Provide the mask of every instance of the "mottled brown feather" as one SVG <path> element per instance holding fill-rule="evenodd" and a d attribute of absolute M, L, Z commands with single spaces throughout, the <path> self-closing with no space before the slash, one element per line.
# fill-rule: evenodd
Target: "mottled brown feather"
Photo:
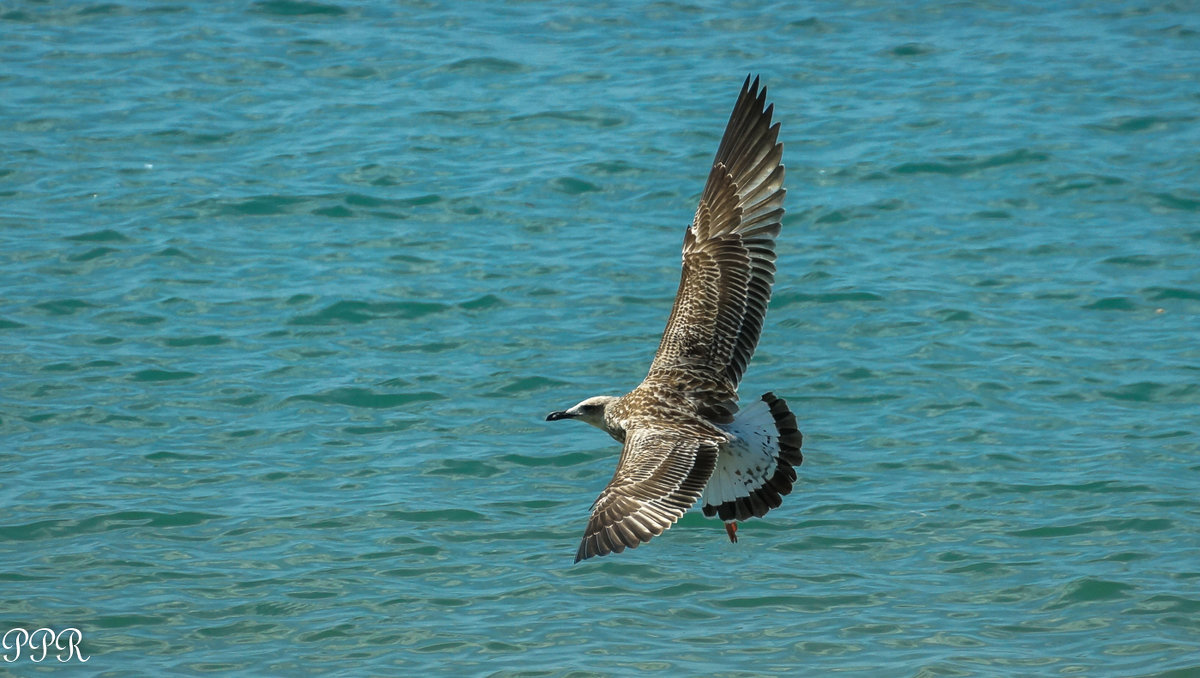
<path fill-rule="evenodd" d="M 684 393 L 699 413 L 725 424 L 736 410 L 736 389 L 756 347 L 770 297 L 775 271 L 775 243 L 783 213 L 783 184 L 782 144 L 777 143 L 779 124 L 771 124 L 772 107 L 765 107 L 766 90 L 747 78 L 725 131 L 693 221 L 684 238 L 681 279 L 672 311 L 646 382 L 687 383 L 690 388 Z"/>
<path fill-rule="evenodd" d="M 707 440 L 676 431 L 649 429 L 638 429 L 627 437 L 622 454 L 622 459 L 612 479 L 596 500 L 583 539 L 576 556 L 576 561 L 632 548 L 660 534 L 678 520 L 698 499 L 712 472 L 717 457 L 716 440 Z"/>

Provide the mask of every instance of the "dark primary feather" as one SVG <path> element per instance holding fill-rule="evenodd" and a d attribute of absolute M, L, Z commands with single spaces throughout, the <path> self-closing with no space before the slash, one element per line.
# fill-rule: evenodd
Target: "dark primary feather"
<path fill-rule="evenodd" d="M 682 275 L 674 305 L 647 380 L 685 384 L 685 394 L 701 413 L 723 422 L 735 411 L 736 388 L 757 345 L 774 281 L 775 243 L 784 209 L 782 146 L 777 140 L 779 124 L 771 124 L 773 106 L 765 106 L 766 90 L 747 78 L 726 128 L 692 224 L 684 238 Z"/>

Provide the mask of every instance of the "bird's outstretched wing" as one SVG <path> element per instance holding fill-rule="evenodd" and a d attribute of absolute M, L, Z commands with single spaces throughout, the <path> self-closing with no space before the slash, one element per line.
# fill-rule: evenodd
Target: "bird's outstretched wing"
<path fill-rule="evenodd" d="M 775 269 L 775 239 L 780 232 L 784 198 L 782 144 L 777 142 L 779 124 L 771 124 L 773 106 L 766 106 L 766 90 L 748 76 L 728 122 L 693 221 L 684 237 L 681 281 L 667 326 L 646 382 L 666 381 L 682 389 L 700 412 L 716 421 L 727 420 L 736 409 L 736 388 L 756 346 L 771 293 Z"/>
<path fill-rule="evenodd" d="M 628 433 L 617 469 L 612 479 L 594 503 L 589 521 L 575 561 L 632 548 L 661 534 L 682 516 L 700 496 L 712 473 L 717 457 L 716 441 L 684 431 L 659 429 L 637 429 Z"/>

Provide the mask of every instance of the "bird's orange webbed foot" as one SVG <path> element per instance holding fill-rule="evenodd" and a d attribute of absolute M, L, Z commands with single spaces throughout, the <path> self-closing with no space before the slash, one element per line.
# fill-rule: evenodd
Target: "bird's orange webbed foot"
<path fill-rule="evenodd" d="M 737 535 L 737 525 L 736 521 L 725 522 L 725 527 L 726 531 L 731 543 L 737 543 L 738 540 Z"/>

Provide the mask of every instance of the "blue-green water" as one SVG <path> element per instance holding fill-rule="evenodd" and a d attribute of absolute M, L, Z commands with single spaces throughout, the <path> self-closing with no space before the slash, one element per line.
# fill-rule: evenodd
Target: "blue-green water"
<path fill-rule="evenodd" d="M 79 627 L 89 661 L 72 669 L 87 675 L 521 675 L 1200 676 L 1200 15 L 1190 3 L 906 3 L 623 3 L 150 2 L 0 3 L 0 628 Z M 789 191 L 776 292 L 743 398 L 771 389 L 791 402 L 807 438 L 798 488 L 769 519 L 744 523 L 736 546 L 697 512 L 639 550 L 572 566 L 590 503 L 610 477 L 619 450 L 602 432 L 542 417 L 593 393 L 622 393 L 644 376 L 677 285 L 679 246 L 736 90 L 747 72 L 761 72 L 782 125 Z M 66 665 L 23 658 L 0 671 L 59 672 Z"/>

